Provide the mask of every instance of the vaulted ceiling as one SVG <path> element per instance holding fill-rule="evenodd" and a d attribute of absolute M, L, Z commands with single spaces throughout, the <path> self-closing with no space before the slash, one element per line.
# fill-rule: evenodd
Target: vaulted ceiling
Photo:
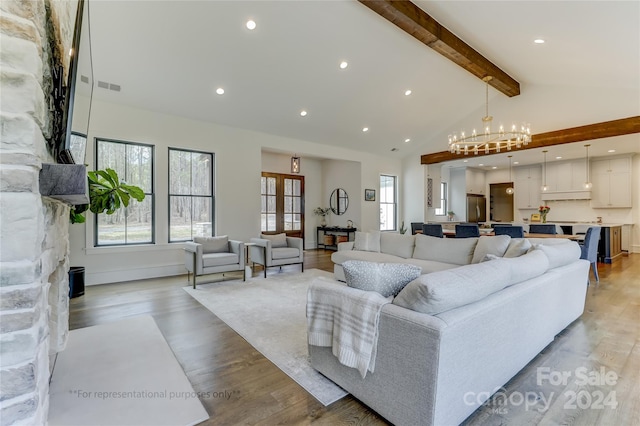
<path fill-rule="evenodd" d="M 277 135 L 401 158 L 446 150 L 447 133 L 479 125 L 485 107 L 483 82 L 357 1 L 88 1 L 94 79 L 122 86 L 120 92 L 96 88 L 93 97 L 135 107 Z M 417 6 L 520 83 L 521 94 L 510 98 L 491 88 L 489 101 L 491 115 L 504 123 L 530 121 L 534 134 L 640 115 L 640 1 L 414 1 Z M 605 140 L 604 145 L 619 145 L 628 151 L 640 151 L 639 134 Z M 84 48 L 80 51 L 80 74 L 89 74 Z M 257 22 L 254 31 L 245 27 L 249 18 Z M 349 63 L 344 70 L 338 66 L 343 60 Z M 534 44 L 536 37 L 547 41 L 543 44 Z M 224 88 L 224 95 L 215 94 L 216 88 Z"/>

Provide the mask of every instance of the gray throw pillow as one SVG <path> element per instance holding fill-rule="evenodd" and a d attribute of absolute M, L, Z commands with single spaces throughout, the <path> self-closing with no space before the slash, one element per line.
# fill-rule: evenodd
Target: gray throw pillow
<path fill-rule="evenodd" d="M 274 248 L 287 247 L 286 234 L 287 233 L 279 233 L 281 234 L 269 235 L 261 234 L 261 239 L 266 239 L 271 241 L 271 247 Z"/>
<path fill-rule="evenodd" d="M 344 270 L 347 286 L 366 291 L 375 291 L 379 293 L 384 297 L 395 296 L 409 283 L 417 278 L 421 276 L 421 268 L 415 265 L 394 263 L 382 263 L 352 260 L 347 260 L 342 265 Z"/>
<path fill-rule="evenodd" d="M 194 237 L 193 239 L 194 243 L 201 244 L 203 247 L 203 254 L 212 253 L 216 253 L 229 252 L 228 236 L 224 236 L 212 237 Z"/>

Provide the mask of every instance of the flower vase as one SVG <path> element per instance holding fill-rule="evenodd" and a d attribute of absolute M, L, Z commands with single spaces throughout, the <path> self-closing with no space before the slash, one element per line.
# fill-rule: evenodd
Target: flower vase
<path fill-rule="evenodd" d="M 322 227 L 326 227 L 327 223 L 325 217 L 323 216 L 320 223 Z"/>
<path fill-rule="evenodd" d="M 547 221 L 547 215 L 546 213 L 542 213 L 541 216 L 541 221 L 542 223 L 546 223 Z"/>

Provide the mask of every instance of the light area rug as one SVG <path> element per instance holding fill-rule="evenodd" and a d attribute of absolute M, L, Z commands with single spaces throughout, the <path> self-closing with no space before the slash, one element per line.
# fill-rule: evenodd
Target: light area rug
<path fill-rule="evenodd" d="M 194 425 L 210 418 L 155 322 L 151 316 L 141 316 L 133 318 L 71 331 L 66 349 L 58 354 L 51 380 L 48 425 Z"/>
<path fill-rule="evenodd" d="M 333 274 L 312 268 L 303 273 L 272 275 L 265 279 L 261 277 L 252 278 L 244 282 L 238 280 L 200 285 L 195 289 L 186 286 L 184 290 L 238 333 L 250 344 L 317 399 L 321 403 L 326 406 L 344 397 L 348 393 L 312 368 L 309 360 L 307 344 L 306 307 L 307 291 L 311 282 L 318 277 L 333 278 Z"/>

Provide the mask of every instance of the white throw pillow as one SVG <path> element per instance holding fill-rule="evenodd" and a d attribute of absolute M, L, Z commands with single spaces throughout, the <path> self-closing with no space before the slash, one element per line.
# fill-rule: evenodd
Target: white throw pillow
<path fill-rule="evenodd" d="M 433 315 L 478 301 L 508 286 L 511 275 L 510 269 L 505 266 L 503 258 L 492 261 L 479 263 L 423 275 L 410 283 L 403 289 L 393 301 L 394 304 L 419 312 Z"/>
<path fill-rule="evenodd" d="M 476 245 L 471 263 L 478 263 L 482 262 L 486 255 L 490 254 L 501 257 L 504 256 L 505 252 L 508 248 L 511 237 L 507 235 L 499 235 L 497 236 L 480 236 L 477 245 Z"/>
<path fill-rule="evenodd" d="M 194 243 L 201 244 L 203 247 L 203 254 L 212 253 L 229 252 L 228 240 L 228 236 L 224 236 L 210 237 L 194 237 L 193 239 Z"/>
<path fill-rule="evenodd" d="M 527 253 L 532 246 L 530 242 L 524 238 L 512 238 L 506 251 L 503 257 L 508 258 L 512 258 L 521 256 Z"/>
<path fill-rule="evenodd" d="M 376 252 L 380 252 L 380 231 L 362 232 L 356 231 L 355 235 L 354 248 L 355 250 Z"/>
<path fill-rule="evenodd" d="M 286 234 L 287 233 L 279 233 L 281 234 L 269 235 L 261 234 L 261 239 L 266 239 L 271 241 L 271 247 L 274 248 L 287 247 Z"/>
<path fill-rule="evenodd" d="M 435 261 L 452 264 L 463 265 L 471 263 L 478 238 L 442 238 L 418 234 L 415 237 L 415 249 L 412 257 L 416 259 Z"/>
<path fill-rule="evenodd" d="M 350 260 L 341 264 L 344 270 L 347 286 L 366 291 L 375 291 L 379 293 L 384 297 L 395 296 L 409 283 L 421 275 L 421 268 L 415 265 L 394 263 L 382 263 L 354 260 Z"/>
<path fill-rule="evenodd" d="M 581 258 L 581 249 L 577 242 L 571 241 L 569 243 L 563 244 L 550 245 L 538 244 L 533 246 L 535 250 L 541 250 L 547 257 L 549 261 L 549 269 L 555 269 L 553 268 L 564 266 Z"/>

